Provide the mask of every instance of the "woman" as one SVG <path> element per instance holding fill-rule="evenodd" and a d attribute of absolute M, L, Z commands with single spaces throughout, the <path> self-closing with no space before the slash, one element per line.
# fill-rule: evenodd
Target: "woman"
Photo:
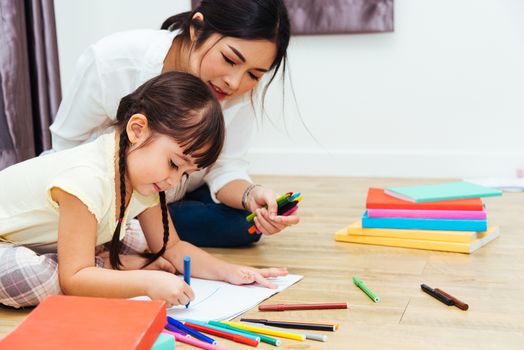
<path fill-rule="evenodd" d="M 194 174 L 181 187 L 187 189 L 170 196 L 183 199 L 168 206 L 180 238 L 196 245 L 221 247 L 246 245 L 259 240 L 260 235 L 250 235 L 247 231 L 250 224 L 245 219 L 246 212 L 257 211 L 255 223 L 259 232 L 271 235 L 300 220 L 297 214 L 287 217 L 277 216 L 276 194 L 270 189 L 252 183 L 247 173 L 248 163 L 245 158 L 255 127 L 255 115 L 252 96 L 260 80 L 267 73 L 271 82 L 281 67 L 285 71 L 286 53 L 290 35 L 289 21 L 286 8 L 282 0 L 204 0 L 195 10 L 170 17 L 164 23 L 161 30 L 141 30 L 118 33 L 105 38 L 90 47 L 79 59 L 72 85 L 66 90 L 55 121 L 51 127 L 53 149 L 57 151 L 78 145 L 94 138 L 107 130 L 115 118 L 118 101 L 148 79 L 164 72 L 173 71 L 188 72 L 201 78 L 221 102 L 226 125 L 226 139 L 222 154 L 214 166 Z"/>

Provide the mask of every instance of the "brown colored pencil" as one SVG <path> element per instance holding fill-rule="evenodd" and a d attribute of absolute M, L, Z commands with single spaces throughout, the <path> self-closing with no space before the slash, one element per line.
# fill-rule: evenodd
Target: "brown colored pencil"
<path fill-rule="evenodd" d="M 259 305 L 259 311 L 273 311 L 296 310 L 303 310 L 326 309 L 348 309 L 348 302 L 343 303 L 328 303 L 306 304 L 283 304 L 263 305 Z"/>
<path fill-rule="evenodd" d="M 456 306 L 460 309 L 465 311 L 469 308 L 468 304 L 465 303 L 447 293 L 442 290 L 438 288 L 435 288 L 435 291 L 437 291 L 440 293 L 453 301 L 455 306 Z"/>

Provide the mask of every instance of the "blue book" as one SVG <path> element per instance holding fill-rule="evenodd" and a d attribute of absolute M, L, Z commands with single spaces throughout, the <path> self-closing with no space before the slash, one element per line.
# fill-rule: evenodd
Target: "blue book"
<path fill-rule="evenodd" d="M 487 230 L 487 220 L 457 219 L 444 219 L 408 218 L 369 218 L 366 210 L 362 217 L 362 228 L 380 228 L 403 229 L 441 230 L 464 231 L 471 231 L 482 232 Z"/>
<path fill-rule="evenodd" d="M 459 182 L 445 183 L 426 185 L 391 187 L 385 189 L 385 193 L 391 196 L 404 200 L 412 202 L 430 202 L 461 199 L 496 196 L 503 195 L 500 190 L 462 181 Z"/>

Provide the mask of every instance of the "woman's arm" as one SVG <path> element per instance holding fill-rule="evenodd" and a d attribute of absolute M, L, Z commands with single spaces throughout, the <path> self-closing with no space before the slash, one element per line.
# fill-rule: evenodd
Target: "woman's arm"
<path fill-rule="evenodd" d="M 94 216 L 78 198 L 56 187 L 51 190 L 52 198 L 59 204 L 59 218 L 58 251 L 59 277 L 62 290 L 65 294 L 103 297 L 126 298 L 143 295 L 147 295 L 154 299 L 163 299 L 169 304 L 183 304 L 193 297 L 191 289 L 177 277 L 164 271 L 148 271 L 144 270 L 122 271 L 94 267 L 97 222 Z"/>
<path fill-rule="evenodd" d="M 280 268 L 257 269 L 239 265 L 232 264 L 216 258 L 201 249 L 186 242 L 180 240 L 169 215 L 169 239 L 167 245 L 166 251 L 163 256 L 174 265 L 177 271 L 184 272 L 184 267 L 183 260 L 184 256 L 191 256 L 191 272 L 192 276 L 205 279 L 225 281 L 234 284 L 248 284 L 256 282 L 266 287 L 275 288 L 276 286 L 266 279 L 272 277 L 282 276 L 287 274 L 287 270 Z M 161 249 L 163 242 L 163 226 L 160 205 L 157 205 L 141 213 L 138 217 L 148 244 L 153 253 L 157 252 Z"/>
<path fill-rule="evenodd" d="M 209 168 L 204 178 L 209 187 L 213 199 L 233 208 L 243 209 L 242 200 L 245 191 L 251 184 L 251 180 L 247 172 L 249 165 L 246 156 L 254 136 L 256 119 L 250 101 L 243 101 L 225 108 L 224 112 L 227 128 L 227 134 L 222 152 L 216 163 Z M 250 192 L 250 196 L 246 198 L 247 210 L 252 211 L 259 209 L 255 221 L 258 231 L 267 234 L 276 234 L 288 226 L 299 223 L 299 217 L 296 213 L 289 216 L 277 216 L 276 194 L 271 189 L 261 186 L 257 186 Z"/>

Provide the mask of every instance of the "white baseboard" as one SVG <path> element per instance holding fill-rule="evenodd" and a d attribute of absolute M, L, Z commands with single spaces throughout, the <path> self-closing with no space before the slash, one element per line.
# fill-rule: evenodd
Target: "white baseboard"
<path fill-rule="evenodd" d="M 524 152 L 516 153 L 504 152 L 496 153 L 447 152 L 379 151 L 357 151 L 335 150 L 319 151 L 313 150 L 273 149 L 254 148 L 249 152 L 248 157 L 251 162 L 250 173 L 262 175 L 289 175 L 324 176 L 381 177 L 425 178 L 463 178 L 486 177 L 514 177 L 518 168 L 524 168 Z"/>

